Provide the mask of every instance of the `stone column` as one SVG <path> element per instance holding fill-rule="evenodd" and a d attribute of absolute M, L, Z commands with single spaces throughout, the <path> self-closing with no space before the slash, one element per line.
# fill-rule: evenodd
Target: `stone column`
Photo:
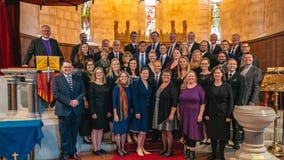
<path fill-rule="evenodd" d="M 10 77 L 7 77 L 7 81 L 8 97 L 8 110 L 7 114 L 10 115 L 15 115 L 17 111 L 17 81 L 16 77 L 12 76 L 8 76 Z"/>
<path fill-rule="evenodd" d="M 35 105 L 37 103 L 36 98 L 37 94 L 36 96 L 36 83 L 34 79 L 27 78 L 25 81 L 26 81 L 27 89 L 27 97 L 28 113 L 29 111 L 28 117 L 33 118 L 37 117 L 35 115 L 36 108 Z"/>

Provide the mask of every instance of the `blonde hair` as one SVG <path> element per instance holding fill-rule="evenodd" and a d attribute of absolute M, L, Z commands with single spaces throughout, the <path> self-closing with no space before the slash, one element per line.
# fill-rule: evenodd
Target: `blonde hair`
<path fill-rule="evenodd" d="M 187 64 L 186 73 L 191 70 L 189 63 L 189 61 L 187 57 L 187 56 L 182 55 L 179 59 L 178 62 L 178 78 L 181 78 L 182 76 L 182 68 L 180 66 L 180 60 L 182 59 L 186 60 Z"/>
<path fill-rule="evenodd" d="M 120 67 L 120 64 L 119 59 L 115 58 L 114 57 L 111 61 L 110 66 L 110 68 L 107 74 L 107 76 L 113 77 L 113 70 L 112 66 L 115 62 L 119 62 L 118 63 Z M 120 69 L 119 68 L 119 70 L 120 70 Z"/>
<path fill-rule="evenodd" d="M 130 59 L 129 60 L 133 57 L 131 52 L 129 51 L 125 51 L 125 54 L 124 52 L 122 59 L 124 64 L 125 62 L 125 60 L 126 56 L 130 56 Z M 128 63 L 128 62 L 127 61 L 127 63 Z"/>
<path fill-rule="evenodd" d="M 196 68 L 200 66 L 200 64 L 202 57 L 201 51 L 198 49 L 197 49 L 193 51 L 192 56 L 190 62 L 190 68 L 192 69 Z M 197 54 L 195 53 L 199 53 L 200 58 L 199 62 L 194 62 L 193 58 L 194 54 Z"/>
<path fill-rule="evenodd" d="M 101 70 L 103 75 L 102 79 L 102 83 L 105 84 L 106 84 L 106 77 L 104 71 L 102 67 L 96 67 L 94 70 L 94 71 L 91 78 L 91 82 L 95 82 L 97 80 L 96 73 L 98 70 Z"/>
<path fill-rule="evenodd" d="M 186 89 L 188 84 L 187 80 L 187 76 L 192 73 L 193 75 L 194 73 L 195 79 L 195 83 L 197 83 L 197 74 L 192 70 L 191 70 L 185 75 L 185 79 L 184 79 L 180 89 Z"/>

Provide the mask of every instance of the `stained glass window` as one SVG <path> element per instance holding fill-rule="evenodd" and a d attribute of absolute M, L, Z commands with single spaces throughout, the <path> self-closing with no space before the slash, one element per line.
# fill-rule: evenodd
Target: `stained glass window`
<path fill-rule="evenodd" d="M 146 20 L 145 18 L 146 24 L 146 29 L 145 34 L 146 38 L 149 38 L 149 36 L 151 33 L 151 32 L 155 31 L 155 25 L 156 21 L 155 17 L 156 13 L 156 0 L 145 0 L 146 10 Z"/>
<path fill-rule="evenodd" d="M 91 2 L 89 1 L 84 3 L 83 4 L 81 10 L 81 25 L 82 33 L 86 33 L 87 35 L 87 41 L 91 41 L 91 37 L 90 22 L 90 16 Z"/>
<path fill-rule="evenodd" d="M 211 33 L 213 33 L 217 34 L 219 38 L 221 37 L 221 33 L 220 20 L 220 8 L 221 0 L 212 0 L 211 3 Z"/>

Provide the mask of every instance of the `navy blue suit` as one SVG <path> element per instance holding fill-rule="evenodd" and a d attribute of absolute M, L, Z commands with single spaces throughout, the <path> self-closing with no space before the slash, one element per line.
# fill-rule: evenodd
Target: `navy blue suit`
<path fill-rule="evenodd" d="M 159 42 L 155 50 L 157 57 L 158 60 L 160 57 L 160 52 L 159 47 L 160 49 L 160 44 Z M 146 52 L 148 54 L 150 52 L 153 47 L 153 44 L 152 44 L 148 46 L 147 45 Z"/>
<path fill-rule="evenodd" d="M 153 99 L 152 92 L 152 88 L 149 82 L 148 84 L 148 88 L 144 85 L 141 79 L 139 79 L 139 80 L 133 83 L 132 88 L 133 99 L 134 109 L 134 117 L 129 129 L 135 132 L 147 132 L 151 129 L 152 123 L 150 116 L 151 116 L 152 102 L 152 97 Z M 136 119 L 135 116 L 135 114 L 140 114 L 141 116 L 141 118 L 140 119 Z"/>
<path fill-rule="evenodd" d="M 62 74 L 54 77 L 52 87 L 52 92 L 54 96 L 56 101 L 55 108 L 55 113 L 58 117 L 59 121 L 59 128 L 61 143 L 61 149 L 63 157 L 73 156 L 77 152 L 76 147 L 76 140 L 78 132 L 81 114 L 84 112 L 83 99 L 86 93 L 83 81 L 81 76 L 72 75 L 72 80 L 73 92 L 70 88 L 66 78 L 66 77 Z M 79 105 L 75 107 L 69 105 L 70 101 L 75 99 L 79 101 Z"/>

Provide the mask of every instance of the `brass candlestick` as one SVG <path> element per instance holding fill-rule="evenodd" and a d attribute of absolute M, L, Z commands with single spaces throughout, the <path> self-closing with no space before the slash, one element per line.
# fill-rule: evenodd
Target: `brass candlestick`
<path fill-rule="evenodd" d="M 279 73 L 284 71 L 284 68 L 282 67 L 273 67 L 267 69 L 268 73 L 269 74 L 265 74 L 261 85 L 261 90 L 269 92 L 270 91 L 274 92 L 275 99 L 274 102 L 275 109 L 276 115 L 274 122 L 274 136 L 272 145 L 267 148 L 268 151 L 274 155 L 278 157 L 282 157 L 283 155 L 282 147 L 278 144 L 278 119 L 280 119 L 280 116 L 278 110 L 278 104 L 279 92 L 283 92 L 284 90 L 284 74 L 281 74 Z M 268 98 L 268 96 L 264 97 L 267 98 Z"/>
<path fill-rule="evenodd" d="M 278 144 L 278 119 L 280 119 L 280 116 L 278 110 L 278 98 L 279 94 L 278 91 L 275 91 L 275 98 L 274 102 L 276 115 L 274 122 L 274 137 L 272 145 L 267 148 L 268 151 L 274 155 L 278 157 L 282 157 L 283 155 L 282 147 Z"/>

